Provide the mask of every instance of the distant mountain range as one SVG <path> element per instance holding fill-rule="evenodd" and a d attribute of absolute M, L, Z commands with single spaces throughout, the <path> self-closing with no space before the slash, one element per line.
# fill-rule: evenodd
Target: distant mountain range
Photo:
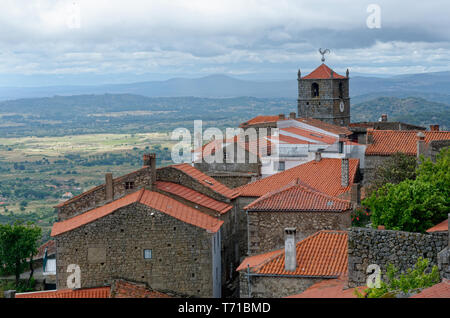
<path fill-rule="evenodd" d="M 226 98 L 248 96 L 259 98 L 288 98 L 297 99 L 297 79 L 282 81 L 262 82 L 243 80 L 223 75 L 212 75 L 196 79 L 176 78 L 164 81 L 157 81 L 91 86 L 60 86 L 38 87 L 0 87 L 0 100 L 36 97 L 49 97 L 57 95 L 107 94 L 134 94 L 149 97 L 181 97 L 190 96 L 210 98 Z M 388 78 L 366 77 L 361 76 L 351 77 L 350 84 L 350 91 L 351 97 L 358 97 L 364 95 L 357 102 L 383 96 L 387 96 L 403 98 L 412 96 L 425 98 L 432 101 L 450 103 L 450 71 L 418 74 L 393 76 Z"/>

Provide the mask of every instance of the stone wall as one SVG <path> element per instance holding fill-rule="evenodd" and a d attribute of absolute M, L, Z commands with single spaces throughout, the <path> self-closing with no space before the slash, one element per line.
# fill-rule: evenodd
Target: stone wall
<path fill-rule="evenodd" d="M 440 232 L 428 234 L 412 233 L 408 232 L 385 230 L 379 230 L 360 228 L 352 228 L 348 233 L 348 263 L 349 287 L 353 287 L 365 285 L 367 278 L 366 269 L 371 264 L 378 264 L 384 276 L 388 263 L 392 263 L 396 267 L 402 271 L 406 270 L 413 267 L 419 257 L 428 258 L 431 265 L 438 265 L 437 254 L 447 246 L 448 242 L 448 236 L 447 232 Z M 382 279 L 386 279 L 385 275 Z"/>
<path fill-rule="evenodd" d="M 232 189 L 236 188 L 249 183 L 252 181 L 252 178 L 256 177 L 256 174 L 240 175 L 231 174 L 227 175 L 227 174 L 220 173 L 211 172 L 213 173 L 207 172 L 205 172 L 205 173 L 221 183 Z"/>
<path fill-rule="evenodd" d="M 349 79 L 301 79 L 298 84 L 298 111 L 299 117 L 310 117 L 318 119 L 328 123 L 344 126 L 348 126 L 350 123 L 350 109 L 349 86 Z M 344 112 L 341 112 L 339 108 L 339 104 L 341 100 L 339 97 L 339 83 L 342 83 L 343 89 L 343 100 L 345 107 Z M 319 97 L 312 97 L 311 90 L 311 85 L 316 82 L 319 86 Z"/>
<path fill-rule="evenodd" d="M 428 145 L 428 147 L 427 156 L 430 157 L 433 162 L 437 161 L 436 160 L 436 156 L 438 155 L 442 148 L 445 148 L 450 147 L 450 140 L 434 140 L 436 141 L 431 141 Z"/>
<path fill-rule="evenodd" d="M 239 248 L 241 252 L 242 256 L 248 255 L 248 246 L 247 215 L 243 208 L 258 198 L 256 197 L 237 197 L 235 205 L 237 210 L 239 222 L 238 220 L 238 226 L 237 230 L 239 239 Z"/>
<path fill-rule="evenodd" d="M 376 170 L 377 167 L 380 166 L 384 165 L 386 161 L 391 157 L 389 156 L 385 156 L 373 155 L 367 156 L 366 154 L 365 161 L 365 162 L 363 184 L 365 186 L 369 185 L 374 179 L 374 174 Z"/>
<path fill-rule="evenodd" d="M 248 212 L 249 226 L 250 254 L 253 255 L 284 247 L 284 228 L 296 228 L 296 241 L 302 240 L 320 230 L 347 230 L 351 225 L 351 221 L 350 210 L 338 213 L 326 212 Z"/>
<path fill-rule="evenodd" d="M 264 276 L 257 276 L 251 275 L 250 278 L 251 298 L 280 298 L 301 293 L 314 284 L 323 280 L 323 278 L 278 277 Z M 248 287 L 249 283 L 246 271 L 244 270 L 240 272 L 240 298 L 249 298 Z"/>
<path fill-rule="evenodd" d="M 106 188 L 105 183 L 67 201 L 62 205 L 58 207 L 58 221 L 62 221 L 73 217 L 87 211 L 108 203 L 106 199 Z M 115 200 L 135 191 L 139 188 L 144 187 L 149 187 L 151 184 L 151 177 L 150 168 L 143 168 L 134 172 L 114 179 L 113 184 L 114 200 Z M 134 182 L 134 186 L 133 189 L 125 189 L 125 182 Z"/>
<path fill-rule="evenodd" d="M 177 183 L 201 193 L 213 198 L 217 200 L 229 203 L 231 200 L 222 195 L 212 190 L 208 187 L 202 184 L 195 179 L 188 175 L 178 169 L 169 166 L 169 167 L 162 168 L 157 170 L 157 181 L 164 181 Z"/>
<path fill-rule="evenodd" d="M 57 289 L 67 288 L 66 282 L 69 275 L 66 271 L 69 264 L 78 264 L 81 269 L 81 287 L 85 288 L 110 284 L 112 280 L 118 278 L 132 281 L 145 283 L 157 290 L 192 296 L 207 297 L 212 297 L 213 286 L 212 267 L 212 234 L 205 230 L 183 222 L 151 208 L 136 203 L 120 209 L 102 218 L 56 237 L 57 257 Z M 144 249 L 152 249 L 152 259 L 143 259 Z"/>

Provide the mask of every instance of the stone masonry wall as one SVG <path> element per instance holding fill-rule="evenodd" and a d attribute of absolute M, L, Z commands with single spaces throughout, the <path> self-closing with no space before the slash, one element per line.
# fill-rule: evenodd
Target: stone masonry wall
<path fill-rule="evenodd" d="M 69 275 L 66 271 L 69 264 L 78 264 L 81 269 L 81 287 L 85 288 L 110 284 L 112 280 L 118 278 L 138 282 L 147 283 L 151 288 L 186 295 L 204 297 L 212 297 L 213 288 L 212 265 L 212 235 L 205 230 L 183 222 L 151 208 L 136 203 L 120 209 L 102 218 L 56 237 L 57 257 L 57 289 L 67 288 L 66 282 Z M 152 259 L 143 259 L 144 249 L 152 249 Z M 150 216 L 153 211 L 155 216 Z"/>
<path fill-rule="evenodd" d="M 323 280 L 323 278 L 316 278 L 280 277 L 258 276 L 250 276 L 251 294 L 251 298 L 280 298 L 301 293 L 314 284 Z M 245 269 L 240 272 L 240 298 L 249 298 L 248 287 L 248 280 Z"/>
<path fill-rule="evenodd" d="M 388 264 L 391 263 L 401 271 L 405 271 L 413 267 L 419 257 L 429 258 L 431 266 L 437 265 L 437 254 L 447 246 L 448 242 L 448 234 L 445 232 L 426 234 L 386 230 L 379 230 L 360 228 L 352 228 L 348 233 L 348 263 L 349 287 L 353 287 L 365 285 L 367 278 L 366 269 L 371 264 L 376 264 L 380 266 L 382 274 L 384 275 Z M 385 275 L 382 279 L 386 279 Z"/>
<path fill-rule="evenodd" d="M 68 201 L 63 205 L 58 208 L 58 221 L 62 221 L 73 217 L 86 211 L 103 205 L 107 203 L 106 198 L 105 183 L 88 191 L 87 192 Z M 146 186 L 150 186 L 151 182 L 150 168 L 143 168 L 129 174 L 113 179 L 114 200 L 133 192 L 137 189 Z M 134 182 L 134 189 L 125 190 L 125 182 L 130 182 L 130 181 Z"/>
<path fill-rule="evenodd" d="M 157 180 L 160 181 L 172 182 L 177 183 L 206 195 L 220 201 L 228 203 L 231 201 L 222 195 L 212 190 L 208 187 L 202 184 L 195 179 L 175 168 L 169 166 L 161 169 L 157 169 Z"/>
<path fill-rule="evenodd" d="M 283 248 L 284 244 L 284 229 L 290 227 L 297 228 L 296 241 L 302 240 L 320 230 L 347 230 L 351 225 L 350 209 L 349 211 L 337 213 L 325 212 L 248 212 L 249 222 L 250 255 L 253 255 L 262 253 L 279 248 Z"/>

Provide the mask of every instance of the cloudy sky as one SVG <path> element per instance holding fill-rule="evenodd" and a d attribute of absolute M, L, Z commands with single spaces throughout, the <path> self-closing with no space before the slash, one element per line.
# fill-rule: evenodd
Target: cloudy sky
<path fill-rule="evenodd" d="M 307 73 L 321 63 L 318 48 L 330 48 L 332 53 L 326 57 L 326 63 L 342 74 L 348 66 L 352 74 L 386 75 L 450 70 L 450 4 L 448 0 L 409 1 L 319 0 L 145 0 L 0 0 L 0 86 L 21 86 L 57 84 L 89 84 L 159 80 L 175 77 L 198 77 L 219 73 L 244 78 L 265 80 L 295 78 L 297 68 Z"/>

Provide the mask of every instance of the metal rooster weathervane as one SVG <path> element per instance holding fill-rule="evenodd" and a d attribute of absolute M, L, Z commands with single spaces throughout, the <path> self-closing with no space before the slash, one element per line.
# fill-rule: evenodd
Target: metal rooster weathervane
<path fill-rule="evenodd" d="M 319 52 L 322 56 L 321 61 L 324 62 L 325 62 L 325 54 L 329 54 L 330 52 L 330 50 L 328 49 L 321 50 L 323 49 L 319 48 Z"/>

